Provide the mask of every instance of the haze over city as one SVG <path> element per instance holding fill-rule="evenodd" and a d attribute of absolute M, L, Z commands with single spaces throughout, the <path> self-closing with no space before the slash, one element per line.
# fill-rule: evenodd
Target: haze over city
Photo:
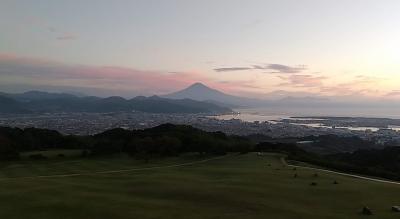
<path fill-rule="evenodd" d="M 234 95 L 264 99 L 292 96 L 319 96 L 351 100 L 357 99 L 380 100 L 398 100 L 400 96 L 398 85 L 400 81 L 400 28 L 400 2 L 394 0 L 378 1 L 367 0 L 335 1 L 306 0 L 299 3 L 287 0 L 271 1 L 235 1 L 231 0 L 205 1 L 86 1 L 53 1 L 49 0 L 31 1 L 2 0 L 0 10 L 0 89 L 6 92 L 21 92 L 31 90 L 84 93 L 88 95 L 107 96 L 118 95 L 129 97 L 140 95 L 161 95 L 179 90 L 196 82 L 201 82 L 211 87 Z"/>

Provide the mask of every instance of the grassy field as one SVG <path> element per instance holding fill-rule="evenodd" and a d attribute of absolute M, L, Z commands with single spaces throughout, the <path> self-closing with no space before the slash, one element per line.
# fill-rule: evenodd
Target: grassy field
<path fill-rule="evenodd" d="M 230 218 L 270 218 L 274 219 L 285 218 L 305 219 L 338 218 L 400 218 L 400 213 L 392 213 L 389 208 L 393 205 L 400 205 L 400 186 L 372 182 L 326 173 L 318 173 L 318 177 L 313 176 L 315 171 L 287 168 L 281 163 L 278 155 L 258 156 L 254 154 L 232 155 L 219 159 L 177 167 L 169 165 L 191 162 L 204 158 L 186 155 L 177 158 L 159 159 L 146 163 L 126 157 L 103 158 L 82 160 L 76 159 L 58 159 L 42 161 L 23 161 L 16 163 L 1 164 L 0 171 L 0 218 L 39 218 L 44 219 L 73 218 L 114 218 Z M 359 213 L 363 205 L 369 206 L 376 215 L 364 216 Z M 136 169 L 131 171 L 99 173 L 100 171 Z M 138 169 L 154 166 L 171 166 L 166 168 Z M 63 176 L 58 174 L 73 174 L 79 172 L 83 175 Z M 34 178 L 42 175 L 56 175 L 56 177 Z M 316 182 L 318 186 L 310 186 L 310 182 Z M 334 179 L 338 181 L 338 185 L 333 184 Z M 293 177 L 295 173 L 299 174 L 297 178 Z"/>
<path fill-rule="evenodd" d="M 20 156 L 21 159 L 29 159 L 29 156 L 34 155 L 40 154 L 46 157 L 47 158 L 52 158 L 50 159 L 57 158 L 67 157 L 69 158 L 74 157 L 78 157 L 82 154 L 82 150 L 73 150 L 69 149 L 63 150 L 58 149 L 56 150 L 38 151 L 29 152 L 21 153 Z"/>

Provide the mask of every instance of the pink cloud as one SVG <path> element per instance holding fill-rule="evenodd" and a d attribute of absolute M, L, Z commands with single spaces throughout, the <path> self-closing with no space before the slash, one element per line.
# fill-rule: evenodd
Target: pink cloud
<path fill-rule="evenodd" d="M 285 83 L 281 83 L 280 86 L 300 87 L 310 87 L 308 88 L 316 87 L 320 87 L 323 85 L 323 81 L 328 78 L 327 77 L 321 76 L 316 76 L 305 74 L 294 74 L 296 75 L 282 76 L 277 76 L 282 79 L 286 81 Z"/>
<path fill-rule="evenodd" d="M 400 90 L 394 90 L 390 92 L 385 95 L 385 96 L 390 98 L 395 97 L 396 98 L 400 97 Z"/>
<path fill-rule="evenodd" d="M 227 88 L 229 86 L 216 82 L 200 73 L 196 72 L 168 72 L 145 70 L 140 70 L 132 68 L 113 66 L 99 66 L 77 65 L 71 65 L 47 60 L 14 56 L 10 54 L 0 54 L 0 78 L 6 78 L 11 76 L 20 78 L 18 83 L 33 83 L 37 84 L 39 83 L 56 85 L 60 84 L 65 85 L 111 89 L 116 89 L 138 91 L 150 94 L 161 94 L 177 90 L 178 88 L 182 88 L 196 82 L 202 82 L 218 88 L 221 87 Z"/>
<path fill-rule="evenodd" d="M 324 92 L 329 92 L 334 93 L 340 95 L 348 95 L 369 96 L 375 96 L 381 92 L 377 89 L 372 89 L 375 87 L 384 79 L 382 78 L 359 75 L 355 77 L 354 78 L 354 79 L 345 83 L 341 83 L 331 86 L 325 86 L 321 87 L 321 91 Z"/>

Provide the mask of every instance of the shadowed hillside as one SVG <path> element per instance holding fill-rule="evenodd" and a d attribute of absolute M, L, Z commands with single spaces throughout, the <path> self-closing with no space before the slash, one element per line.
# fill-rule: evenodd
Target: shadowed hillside
<path fill-rule="evenodd" d="M 116 96 L 104 98 L 94 97 L 78 97 L 73 95 L 33 91 L 20 94 L 10 94 L 2 93 L 0 96 L 0 112 L 2 113 L 47 112 L 129 112 L 136 111 L 154 113 L 227 113 L 232 111 L 229 108 L 221 106 L 208 102 L 199 101 L 188 99 L 168 99 L 155 96 L 149 97 L 138 97 L 131 99 L 126 99 Z"/>

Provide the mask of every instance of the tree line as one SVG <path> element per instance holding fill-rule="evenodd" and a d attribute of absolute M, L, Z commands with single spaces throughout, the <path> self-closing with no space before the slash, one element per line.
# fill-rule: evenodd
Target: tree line
<path fill-rule="evenodd" d="M 118 153 L 126 153 L 133 156 L 140 156 L 145 158 L 156 155 L 163 156 L 175 156 L 181 153 L 192 152 L 197 152 L 203 154 L 224 154 L 228 152 L 246 152 L 250 151 L 254 148 L 254 144 L 246 138 L 238 136 L 228 136 L 221 132 L 208 132 L 185 125 L 164 124 L 153 128 L 142 130 L 127 130 L 119 128 L 106 131 L 99 134 L 88 136 L 63 135 L 56 131 L 52 130 L 33 128 L 28 128 L 24 129 L 5 127 L 0 127 L 0 160 L 7 160 L 18 159 L 21 152 L 57 149 L 83 149 L 87 154 L 94 155 L 106 155 Z"/>

